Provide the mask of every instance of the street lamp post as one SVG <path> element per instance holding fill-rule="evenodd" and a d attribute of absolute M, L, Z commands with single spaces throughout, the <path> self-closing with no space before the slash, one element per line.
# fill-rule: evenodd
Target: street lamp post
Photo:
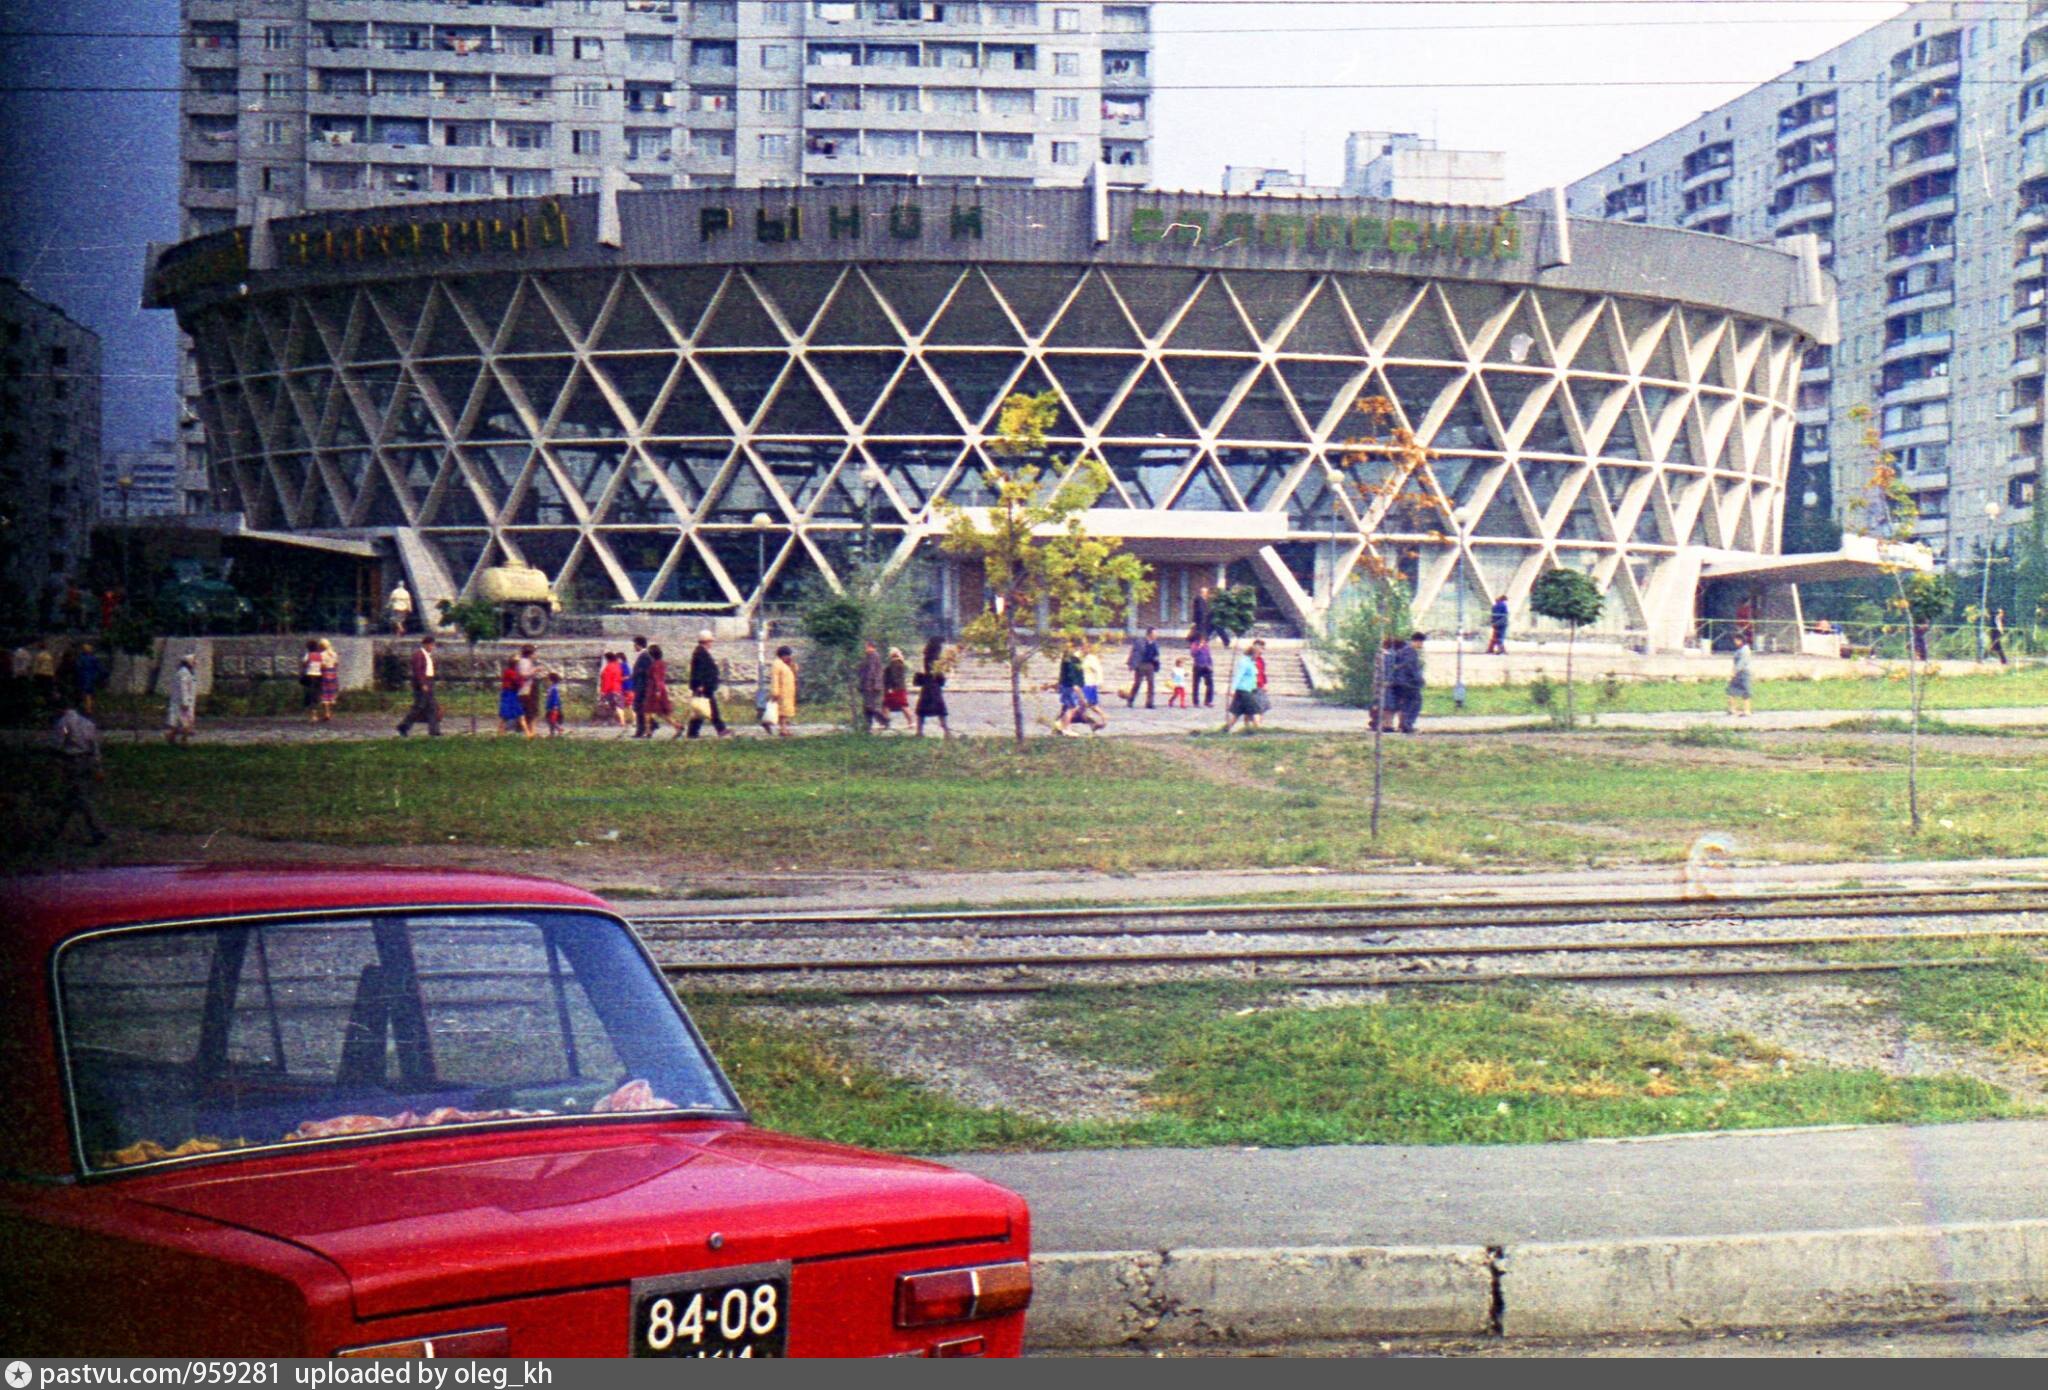
<path fill-rule="evenodd" d="M 1993 560 L 1994 540 L 1992 529 L 2002 509 L 1997 501 L 1989 500 L 1984 506 L 1987 525 L 1983 547 L 1982 570 L 1976 632 L 1976 661 L 1981 664 L 1985 656 L 1989 577 Z"/>
<path fill-rule="evenodd" d="M 132 533 L 130 527 L 130 497 L 135 480 L 132 475 L 124 474 L 116 478 L 116 484 L 121 496 L 122 511 L 122 602 L 124 606 L 130 602 L 131 588 L 131 571 Z"/>
<path fill-rule="evenodd" d="M 774 521 L 766 512 L 757 512 L 750 518 L 750 524 L 757 537 L 757 587 L 754 599 L 754 612 L 757 630 L 764 636 L 766 631 L 765 614 L 765 589 L 767 580 L 765 554 L 766 536 Z"/>

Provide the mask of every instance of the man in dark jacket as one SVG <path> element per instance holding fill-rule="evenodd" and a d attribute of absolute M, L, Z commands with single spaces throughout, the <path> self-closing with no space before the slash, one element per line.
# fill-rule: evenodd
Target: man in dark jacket
<path fill-rule="evenodd" d="M 716 696 L 721 677 L 717 660 L 711 651 L 713 635 L 708 629 L 699 633 L 698 643 L 692 654 L 688 676 L 691 696 L 708 702 L 710 709 L 709 719 L 718 737 L 730 737 L 731 733 L 723 722 Z M 693 739 L 699 737 L 704 718 L 693 709 L 686 733 Z"/>
<path fill-rule="evenodd" d="M 1205 638 L 1211 635 L 1211 614 L 1210 589 L 1206 584 L 1199 588 L 1193 601 L 1190 632 L 1191 641 L 1198 635 Z"/>
<path fill-rule="evenodd" d="M 633 640 L 635 656 L 632 666 L 632 673 L 634 685 L 633 698 L 635 714 L 635 738 L 646 738 L 650 736 L 651 728 L 648 706 L 652 683 L 651 679 L 652 659 L 648 647 L 648 638 L 637 635 Z"/>
<path fill-rule="evenodd" d="M 1426 636 L 1423 632 L 1414 632 L 1407 643 L 1398 645 L 1392 653 L 1390 680 L 1391 710 L 1397 719 L 1400 732 L 1412 734 L 1421 712 L 1425 683 L 1422 649 Z"/>
<path fill-rule="evenodd" d="M 863 732 L 871 732 L 878 727 L 887 729 L 889 721 L 884 705 L 885 681 L 884 661 L 874 641 L 868 641 L 857 674 L 857 686 L 863 711 Z"/>
<path fill-rule="evenodd" d="M 414 723 L 425 722 L 430 736 L 439 736 L 441 715 L 437 697 L 437 670 L 435 656 L 436 639 L 431 632 L 423 635 L 411 657 L 409 677 L 412 694 L 412 706 L 404 718 L 396 727 L 400 736 L 408 736 Z"/>
<path fill-rule="evenodd" d="M 1490 611 L 1490 636 L 1486 654 L 1506 654 L 1505 641 L 1508 630 L 1510 616 L 1509 603 L 1505 594 L 1495 599 Z"/>
<path fill-rule="evenodd" d="M 1140 686 L 1144 688 L 1146 696 L 1146 708 L 1155 708 L 1155 679 L 1160 667 L 1160 653 L 1156 638 L 1156 629 L 1148 627 L 1142 636 L 1133 640 L 1127 661 L 1132 677 L 1131 684 L 1126 694 L 1127 708 L 1134 705 Z"/>

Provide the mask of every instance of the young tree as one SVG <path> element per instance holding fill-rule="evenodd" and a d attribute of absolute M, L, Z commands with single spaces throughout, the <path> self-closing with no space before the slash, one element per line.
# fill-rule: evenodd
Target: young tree
<path fill-rule="evenodd" d="M 1568 624 L 1565 727 L 1570 730 L 1575 724 L 1575 700 L 1573 661 L 1576 632 L 1580 627 L 1598 621 L 1605 601 L 1590 576 L 1575 570 L 1554 568 L 1541 575 L 1532 587 L 1528 606 L 1536 613 Z"/>
<path fill-rule="evenodd" d="M 1908 793 L 1909 822 L 1912 833 L 1918 834 L 1924 825 L 1918 793 L 1918 759 L 1923 690 L 1923 679 L 1916 627 L 1945 617 L 1955 602 L 1954 586 L 1944 577 L 1921 572 L 1908 575 L 1904 565 L 1885 564 L 1893 592 L 1888 606 L 1906 617 L 1910 715 L 1909 724 Z M 1872 461 L 1862 494 L 1851 501 L 1846 509 L 1846 529 L 1887 541 L 1910 535 L 1920 514 L 1916 498 L 1901 481 L 1868 405 L 1853 406 L 1849 417 L 1861 427 L 1861 443 Z"/>
<path fill-rule="evenodd" d="M 440 600 L 439 611 L 442 624 L 457 629 L 466 640 L 472 681 L 476 680 L 475 652 L 480 641 L 497 638 L 502 633 L 502 620 L 497 605 L 481 596 L 458 600 Z M 478 717 L 473 699 L 470 718 L 472 736 L 477 732 Z"/>
<path fill-rule="evenodd" d="M 1238 639 L 1249 633 L 1255 622 L 1257 606 L 1257 593 L 1251 586 L 1235 586 L 1222 589 L 1211 598 L 1210 624 L 1213 629 L 1224 634 L 1227 639 Z"/>
<path fill-rule="evenodd" d="M 1020 750 L 1026 740 L 1021 673 L 1036 651 L 1050 652 L 1089 629 L 1120 623 L 1127 604 L 1149 596 L 1153 588 L 1143 564 L 1115 541 L 1089 536 L 1082 517 L 1109 486 L 1109 470 L 1097 459 L 1085 457 L 1062 478 L 1063 460 L 1045 457 L 1046 432 L 1058 417 L 1060 398 L 1055 391 L 1033 396 L 1016 393 L 1003 402 L 992 453 L 1011 464 L 991 466 L 985 476 L 994 501 L 982 512 L 940 503 L 946 529 L 943 550 L 981 563 L 990 604 L 962 632 L 962 645 L 1004 665 L 1008 672 L 1015 737 Z M 1018 625 L 1031 622 L 1042 603 L 1051 617 L 1047 631 L 1020 634 Z"/>

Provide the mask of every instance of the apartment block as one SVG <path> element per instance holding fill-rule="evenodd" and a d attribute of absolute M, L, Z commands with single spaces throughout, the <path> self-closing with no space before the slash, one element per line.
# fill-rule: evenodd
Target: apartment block
<path fill-rule="evenodd" d="M 98 486 L 101 440 L 101 345 L 98 336 L 10 280 L 0 280 L 0 537 L 0 576 L 16 598 L 51 613 L 68 581 L 84 581 Z"/>
<path fill-rule="evenodd" d="M 876 184 L 1078 186 L 1097 164 L 1111 183 L 1141 187 L 1151 180 L 1151 4 L 1039 3 L 1034 0 L 184 0 L 183 236 L 249 223 L 261 198 L 289 214 L 428 200 L 594 193 L 608 168 L 642 189 Z M 193 415 L 182 439 L 192 458 L 205 448 Z"/>
<path fill-rule="evenodd" d="M 158 440 L 141 449 L 109 451 L 105 454 L 100 477 L 99 514 L 110 521 L 188 515 L 210 511 L 212 496 L 208 479 L 188 466 L 175 442 Z"/>
<path fill-rule="evenodd" d="M 1505 156 L 1502 152 L 1440 149 L 1434 139 L 1404 132 L 1354 131 L 1346 138 L 1343 192 L 1351 196 L 1437 203 L 1496 205 L 1506 200 Z"/>
<path fill-rule="evenodd" d="M 1873 426 L 1919 507 L 1913 534 L 1943 561 L 1970 561 L 2031 515 L 2041 474 L 2048 297 L 2048 0 L 2013 3 L 1921 4 L 1805 62 L 1578 181 L 1568 190 L 1573 213 L 1769 242 L 1810 234 L 1839 282 L 1841 342 L 1807 351 L 1798 392 L 1798 451 L 1789 492 L 1793 512 L 1846 511 L 1864 493 L 1874 458 L 1864 439 Z"/>

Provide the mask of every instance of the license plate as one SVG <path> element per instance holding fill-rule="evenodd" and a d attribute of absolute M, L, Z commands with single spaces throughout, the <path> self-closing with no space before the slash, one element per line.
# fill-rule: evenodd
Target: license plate
<path fill-rule="evenodd" d="M 790 1264 L 780 1262 L 632 1281 L 632 1354 L 637 1357 L 702 1358 L 765 1358 L 786 1356 Z"/>

